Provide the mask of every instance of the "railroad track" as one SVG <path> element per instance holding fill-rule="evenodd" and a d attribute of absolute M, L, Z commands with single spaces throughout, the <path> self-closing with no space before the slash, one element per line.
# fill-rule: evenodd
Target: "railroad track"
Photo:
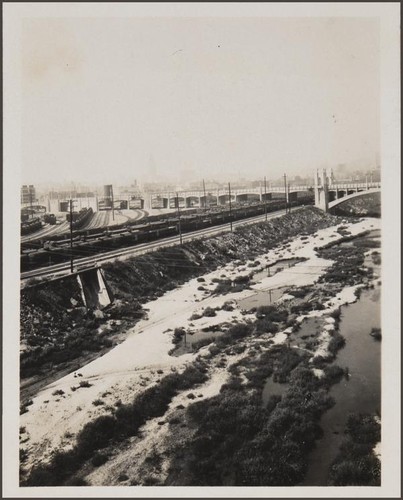
<path fill-rule="evenodd" d="M 76 258 L 73 263 L 75 273 L 98 266 L 116 259 L 123 259 L 151 252 L 161 248 L 178 245 L 180 241 L 179 234 L 153 242 L 140 244 L 130 247 L 97 254 L 90 257 Z M 71 273 L 70 262 L 64 262 L 62 263 L 40 268 L 34 270 L 21 273 L 21 281 L 23 286 L 26 280 L 39 277 L 59 277 Z M 230 231 L 230 222 L 221 225 L 190 232 L 182 235 L 182 241 L 187 242 L 192 240 L 220 234 Z M 239 220 L 232 223 L 233 228 L 243 225 L 246 225 L 264 221 L 266 216 L 264 214 L 245 219 Z M 285 209 L 267 214 L 267 219 L 275 218 L 285 214 Z"/>

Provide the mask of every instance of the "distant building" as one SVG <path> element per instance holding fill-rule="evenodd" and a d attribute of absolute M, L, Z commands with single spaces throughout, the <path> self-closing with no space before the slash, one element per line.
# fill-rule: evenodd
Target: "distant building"
<path fill-rule="evenodd" d="M 36 202 L 36 191 L 34 186 L 32 185 L 23 185 L 21 188 L 21 205 L 27 205 L 32 204 Z"/>

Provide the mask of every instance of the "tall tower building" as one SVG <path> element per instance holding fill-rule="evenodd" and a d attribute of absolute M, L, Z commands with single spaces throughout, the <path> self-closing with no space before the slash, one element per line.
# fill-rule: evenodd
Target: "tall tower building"
<path fill-rule="evenodd" d="M 27 206 L 36 202 L 36 191 L 34 186 L 32 185 L 22 185 L 21 190 L 21 205 Z"/>

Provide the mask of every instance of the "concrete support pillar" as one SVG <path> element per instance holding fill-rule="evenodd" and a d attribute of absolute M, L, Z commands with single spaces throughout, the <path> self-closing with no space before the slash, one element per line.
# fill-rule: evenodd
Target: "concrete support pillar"
<path fill-rule="evenodd" d="M 315 184 L 314 188 L 315 194 L 315 206 L 327 212 L 328 210 L 328 202 L 329 202 L 327 178 L 325 168 L 319 174 L 318 170 L 315 175 Z"/>

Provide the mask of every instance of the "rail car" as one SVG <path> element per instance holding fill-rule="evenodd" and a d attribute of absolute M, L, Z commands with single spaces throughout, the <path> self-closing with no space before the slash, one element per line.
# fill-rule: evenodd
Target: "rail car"
<path fill-rule="evenodd" d="M 72 218 L 72 223 L 73 229 L 77 229 L 81 227 L 84 223 L 88 221 L 93 214 L 93 211 L 91 207 L 89 208 L 82 208 L 79 212 L 67 213 L 66 216 L 66 221 L 70 223 Z"/>
<path fill-rule="evenodd" d="M 32 218 L 32 219 L 25 221 L 21 223 L 21 235 L 24 235 L 32 233 L 32 232 L 36 231 L 42 227 L 42 223 L 40 219 L 41 218 Z"/>
<path fill-rule="evenodd" d="M 134 225 L 126 224 L 115 229 L 95 230 L 98 232 L 83 231 L 74 234 L 72 250 L 70 239 L 66 237 L 40 242 L 40 246 L 33 247 L 33 244 L 21 245 L 21 268 L 22 272 L 46 265 L 58 263 L 69 260 L 72 252 L 74 258 L 92 256 L 100 253 L 145 243 L 172 236 L 178 235 L 180 226 L 181 232 L 185 233 L 226 223 L 263 214 L 266 210 L 263 204 L 235 208 L 231 210 L 227 209 L 219 212 L 215 211 L 171 217 L 172 215 L 161 220 L 153 220 Z M 284 208 L 284 201 L 276 200 L 267 203 L 267 209 L 268 213 Z M 294 201 L 289 205 L 294 206 L 313 204 L 312 196 Z"/>

